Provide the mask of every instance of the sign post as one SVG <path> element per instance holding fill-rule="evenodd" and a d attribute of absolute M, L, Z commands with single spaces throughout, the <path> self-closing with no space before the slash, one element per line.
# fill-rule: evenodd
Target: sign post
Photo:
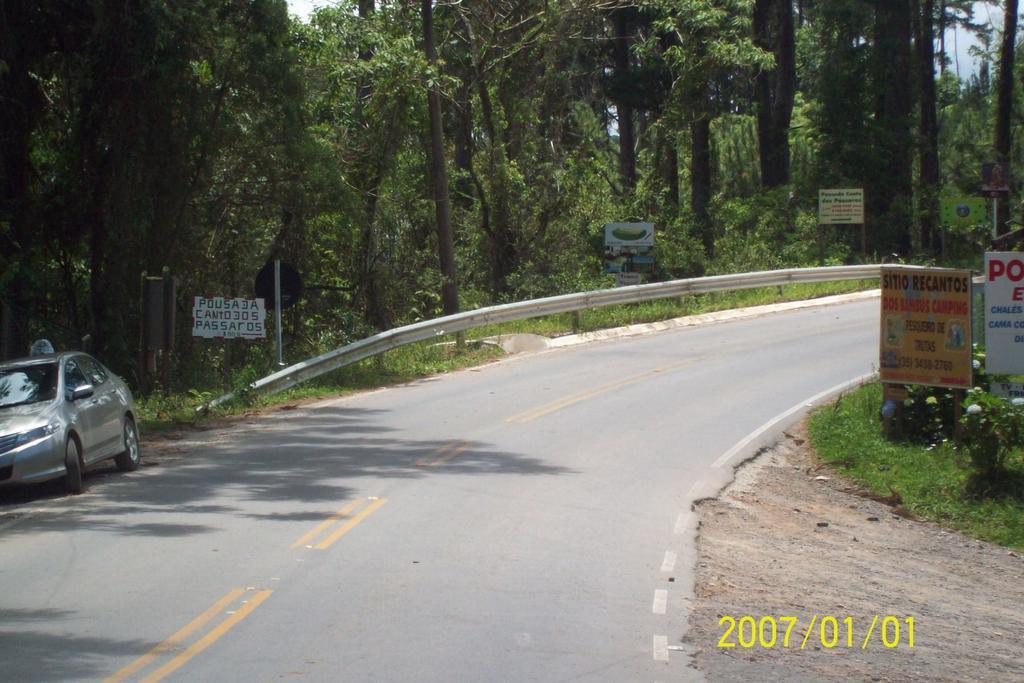
<path fill-rule="evenodd" d="M 1009 192 L 1010 170 L 1008 164 L 1003 162 L 985 163 L 982 167 L 982 195 L 992 199 L 992 214 L 993 220 L 991 238 L 995 239 L 998 235 L 998 202 L 1000 198 L 1008 198 Z"/>
<path fill-rule="evenodd" d="M 861 224 L 861 243 L 863 256 L 867 257 L 867 238 L 864 205 L 864 188 L 848 188 L 844 189 L 819 189 L 819 225 L 848 225 Z"/>
<path fill-rule="evenodd" d="M 277 358 L 277 363 L 280 367 L 284 365 L 283 359 L 281 311 L 281 263 L 279 259 L 275 259 L 274 264 L 274 285 L 275 307 L 275 331 Z"/>

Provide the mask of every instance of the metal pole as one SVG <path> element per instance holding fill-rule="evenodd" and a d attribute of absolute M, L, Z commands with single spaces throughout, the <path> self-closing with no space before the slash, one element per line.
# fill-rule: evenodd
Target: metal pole
<path fill-rule="evenodd" d="M 280 260 L 275 258 L 274 265 L 275 312 L 275 329 L 277 356 L 277 363 L 280 367 L 284 365 L 283 359 L 281 301 L 280 270 Z"/>
<path fill-rule="evenodd" d="M 993 224 L 992 227 L 992 238 L 995 239 L 998 235 L 998 198 L 993 196 L 992 201 Z"/>

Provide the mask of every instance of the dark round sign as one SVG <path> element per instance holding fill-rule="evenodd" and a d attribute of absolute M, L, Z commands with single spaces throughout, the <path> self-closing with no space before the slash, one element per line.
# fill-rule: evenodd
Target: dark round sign
<path fill-rule="evenodd" d="M 303 283 L 299 272 L 292 266 L 282 261 L 280 266 L 281 310 L 289 308 L 297 303 L 303 292 Z M 269 261 L 258 273 L 255 280 L 255 293 L 257 298 L 264 298 L 267 309 L 273 309 L 275 304 L 275 289 L 274 285 L 275 273 L 274 261 Z"/>

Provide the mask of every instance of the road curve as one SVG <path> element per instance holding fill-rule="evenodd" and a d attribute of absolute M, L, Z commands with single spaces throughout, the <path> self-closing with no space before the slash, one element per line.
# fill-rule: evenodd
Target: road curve
<path fill-rule="evenodd" d="M 0 569 L 6 591 L 0 603 L 0 654 L 8 680 L 355 681 L 438 681 L 685 680 L 699 677 L 682 647 L 694 558 L 691 502 L 720 474 L 723 454 L 774 417 L 831 387 L 871 371 L 877 359 L 878 301 L 859 301 L 516 357 L 481 368 L 268 415 L 197 444 L 186 459 L 127 475 L 92 477 L 85 496 L 34 501 L 0 493 Z"/>

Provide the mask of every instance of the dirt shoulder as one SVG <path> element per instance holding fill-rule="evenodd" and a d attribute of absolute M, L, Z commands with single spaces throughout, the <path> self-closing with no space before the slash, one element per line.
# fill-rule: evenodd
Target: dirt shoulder
<path fill-rule="evenodd" d="M 1024 669 L 1024 558 L 1004 548 L 975 540 L 937 526 L 901 517 L 888 505 L 857 495 L 858 490 L 815 459 L 802 426 L 789 439 L 738 470 L 736 480 L 717 498 L 699 502 L 698 570 L 687 639 L 698 651 L 696 663 L 710 681 L 783 680 L 787 681 L 854 680 L 889 681 L 1023 681 Z M 772 648 L 719 648 L 724 628 L 718 620 L 727 615 L 737 618 L 787 615 L 799 618 L 787 648 L 780 646 L 786 625 L 779 623 L 778 644 Z M 861 648 L 874 616 L 898 616 L 902 627 L 898 647 L 885 648 L 878 625 L 865 650 Z M 820 619 L 835 616 L 841 626 L 837 646 L 828 650 L 821 643 Z M 914 617 L 914 648 L 908 648 L 906 617 Z M 818 620 L 804 650 L 799 649 L 814 614 Z M 847 647 L 847 616 L 852 617 L 852 647 Z M 890 623 L 888 642 L 896 640 Z M 749 623 L 743 639 L 750 642 Z M 833 637 L 829 624 L 824 637 Z M 735 630 L 728 640 L 738 642 Z"/>

